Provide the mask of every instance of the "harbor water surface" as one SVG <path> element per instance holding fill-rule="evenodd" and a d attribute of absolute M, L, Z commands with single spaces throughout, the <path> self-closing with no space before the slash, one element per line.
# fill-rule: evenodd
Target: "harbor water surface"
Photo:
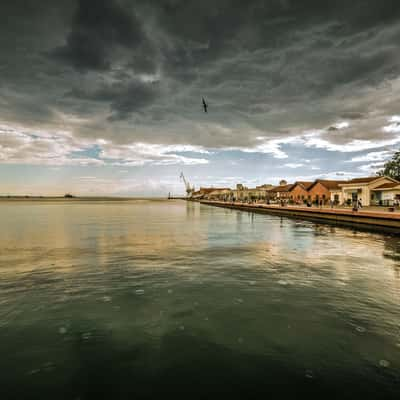
<path fill-rule="evenodd" d="M 0 399 L 74 399 L 165 398 L 171 394 L 176 398 L 287 398 L 396 398 L 400 398 L 400 237 L 215 207 L 177 200 L 132 200 L 128 201 L 87 202 L 1 202 L 0 208 Z"/>

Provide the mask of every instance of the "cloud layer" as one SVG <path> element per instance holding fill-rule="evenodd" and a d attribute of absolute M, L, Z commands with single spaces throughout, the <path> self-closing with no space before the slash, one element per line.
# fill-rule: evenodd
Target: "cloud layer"
<path fill-rule="evenodd" d="M 227 175 L 228 165 L 256 159 L 260 153 L 273 170 L 276 160 L 282 159 L 290 171 L 309 166 L 328 174 L 334 154 L 339 172 L 351 167 L 364 174 L 370 165 L 387 159 L 400 141 L 400 64 L 399 60 L 400 2 L 393 0 L 364 0 L 325 2 L 314 0 L 248 0 L 197 1 L 191 0 L 162 0 L 151 2 L 140 0 L 60 0 L 56 1 L 4 0 L 0 5 L 0 164 L 83 165 L 141 167 L 151 165 L 196 165 L 201 168 L 213 163 L 220 176 Z M 203 95 L 209 104 L 209 113 L 203 113 L 201 103 Z M 223 165 L 212 156 L 216 154 L 227 162 Z"/>

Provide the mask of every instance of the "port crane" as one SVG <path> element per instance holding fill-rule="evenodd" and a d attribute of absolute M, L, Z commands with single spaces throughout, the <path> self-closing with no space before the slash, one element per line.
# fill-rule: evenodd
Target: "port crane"
<path fill-rule="evenodd" d="M 183 173 L 184 172 L 181 172 L 180 177 L 183 181 L 185 185 L 187 196 L 189 197 L 195 190 L 194 186 L 190 186 L 190 184 L 186 179 Z"/>

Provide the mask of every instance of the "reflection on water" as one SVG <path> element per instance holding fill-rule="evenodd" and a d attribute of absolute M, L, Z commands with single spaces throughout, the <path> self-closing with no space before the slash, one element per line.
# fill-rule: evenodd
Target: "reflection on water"
<path fill-rule="evenodd" d="M 280 398 L 316 397 L 321 398 L 398 398 L 400 379 L 400 246 L 398 237 L 207 206 L 181 201 L 132 201 L 117 203 L 0 203 L 0 372 L 1 399 L 37 399 L 159 398 L 173 393 L 175 397 L 210 398 L 228 395 L 232 398 L 253 398 L 274 394 Z"/>

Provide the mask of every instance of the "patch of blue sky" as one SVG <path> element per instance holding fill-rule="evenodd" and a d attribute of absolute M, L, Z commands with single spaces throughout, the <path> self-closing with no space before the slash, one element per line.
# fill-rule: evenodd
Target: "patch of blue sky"
<path fill-rule="evenodd" d="M 191 151 L 171 151 L 169 152 L 164 153 L 167 154 L 173 154 L 185 157 L 192 158 L 212 159 L 213 152 L 207 153 Z"/>
<path fill-rule="evenodd" d="M 101 147 L 97 145 L 94 145 L 84 150 L 71 152 L 69 155 L 70 158 L 87 158 L 100 159 Z"/>

